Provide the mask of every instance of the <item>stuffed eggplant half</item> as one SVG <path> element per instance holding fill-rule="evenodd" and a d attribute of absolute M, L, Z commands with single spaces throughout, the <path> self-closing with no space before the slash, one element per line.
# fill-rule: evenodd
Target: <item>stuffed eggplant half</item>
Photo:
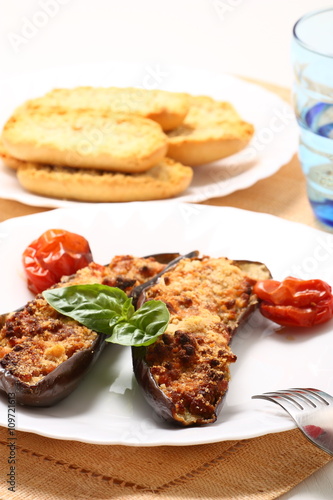
<path fill-rule="evenodd" d="M 8 393 L 16 393 L 16 403 L 33 406 L 51 406 L 70 394 L 97 359 L 105 344 L 105 337 L 62 315 L 52 308 L 40 294 L 17 312 L 8 315 L 0 331 L 0 389 Z M 129 256 L 119 256 L 114 258 L 109 265 L 103 266 L 93 263 L 82 269 L 72 276 L 64 278 L 56 287 L 82 284 L 97 283 L 120 288 L 128 294 L 136 287 L 151 279 L 166 268 L 166 263 L 175 256 L 171 254 L 161 254 L 154 257 L 140 258 Z"/>
<path fill-rule="evenodd" d="M 230 347 L 231 340 L 237 329 L 255 308 L 257 304 L 257 298 L 253 292 L 253 286 L 258 279 L 267 279 L 271 277 L 269 270 L 261 263 L 245 261 L 232 261 L 226 258 L 215 258 L 203 257 L 182 260 L 172 269 L 164 273 L 153 286 L 144 289 L 138 301 L 138 305 L 152 299 L 165 301 L 170 313 L 170 321 L 166 331 L 156 342 L 148 346 L 132 348 L 133 367 L 136 378 L 148 402 L 160 417 L 169 422 L 183 426 L 208 424 L 215 421 L 228 387 L 230 376 L 229 365 L 237 360 Z"/>

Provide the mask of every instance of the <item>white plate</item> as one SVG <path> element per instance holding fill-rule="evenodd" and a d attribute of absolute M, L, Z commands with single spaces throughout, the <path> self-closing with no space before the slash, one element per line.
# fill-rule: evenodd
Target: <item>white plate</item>
<path fill-rule="evenodd" d="M 202 167 L 196 167 L 193 181 L 189 189 L 178 197 L 176 201 L 198 202 L 232 193 L 237 190 L 246 188 L 254 184 L 259 180 L 270 176 L 291 159 L 297 149 L 298 132 L 294 114 L 290 106 L 276 95 L 258 86 L 228 75 L 210 73 L 206 71 L 179 67 L 161 67 L 157 65 L 114 63 L 61 68 L 29 74 L 0 82 L 0 94 L 2 98 L 0 116 L 0 130 L 15 108 L 27 99 L 41 95 L 55 87 L 71 87 L 79 85 L 130 86 L 149 88 L 158 88 L 174 91 L 184 91 L 195 94 L 207 94 L 217 99 L 231 101 L 244 119 L 254 124 L 256 129 L 255 137 L 246 149 L 226 159 Z M 81 205 L 80 202 L 54 199 L 35 195 L 27 192 L 17 182 L 15 173 L 0 163 L 0 197 L 19 201 L 28 205 L 58 208 Z"/>
<path fill-rule="evenodd" d="M 301 334 L 291 329 L 282 335 L 275 332 L 272 324 L 256 313 L 235 337 L 232 346 L 239 359 L 232 369 L 232 379 L 223 409 L 216 423 L 200 428 L 174 428 L 161 422 L 145 402 L 132 375 L 130 349 L 110 345 L 73 394 L 52 408 L 17 408 L 16 423 L 18 429 L 56 438 L 96 443 L 144 446 L 169 445 L 186 445 L 247 438 L 294 428 L 290 418 L 275 405 L 263 401 L 251 400 L 252 395 L 266 391 L 291 387 L 315 387 L 333 393 L 332 353 L 333 345 L 332 321 Z M 29 298 L 21 264 L 21 254 L 28 243 L 47 229 L 59 227 L 85 235 L 90 243 L 96 262 L 107 263 L 115 254 L 145 255 L 149 253 L 176 251 L 185 252 L 197 249 L 208 255 L 260 261 L 267 265 L 276 279 L 281 279 L 291 274 L 302 278 L 317 277 L 333 283 L 333 269 L 331 264 L 333 249 L 333 235 L 268 215 L 242 211 L 238 209 L 174 203 L 142 203 L 86 206 L 79 209 L 61 209 L 35 215 L 12 219 L 0 224 L 0 266 L 2 281 L 1 312 L 9 311 L 25 303 Z M 5 395 L 0 396 L 0 425 L 7 426 L 7 401 Z"/>

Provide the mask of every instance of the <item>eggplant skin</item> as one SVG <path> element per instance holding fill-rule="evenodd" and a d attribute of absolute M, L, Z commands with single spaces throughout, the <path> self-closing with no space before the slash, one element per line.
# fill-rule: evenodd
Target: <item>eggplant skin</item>
<path fill-rule="evenodd" d="M 133 370 L 138 384 L 147 402 L 158 416 L 163 420 L 174 425 L 183 427 L 188 426 L 200 426 L 213 423 L 215 422 L 223 406 L 229 385 L 229 380 L 226 375 L 224 389 L 214 402 L 213 409 L 209 415 L 195 415 L 195 417 L 184 415 L 178 412 L 175 404 L 169 396 L 164 392 L 151 372 L 151 367 L 146 360 L 149 347 L 132 347 L 132 356 Z M 246 276 L 253 280 L 263 279 L 267 279 L 271 278 L 271 273 L 265 265 L 259 262 L 253 262 L 252 261 L 229 261 L 234 265 L 240 268 Z M 229 346 L 239 327 L 252 314 L 257 307 L 258 303 L 257 297 L 253 294 L 251 296 L 247 306 L 238 316 L 237 321 L 229 331 L 230 336 L 229 341 Z M 141 304 L 150 299 L 149 288 L 144 290 L 138 302 Z M 173 282 L 172 271 L 169 274 L 171 283 Z M 158 299 L 163 300 L 162 295 Z"/>
<path fill-rule="evenodd" d="M 150 368 L 145 360 L 146 347 L 132 347 L 132 353 L 133 371 L 141 389 L 143 389 L 143 395 L 147 402 L 162 419 L 169 422 L 174 422 L 174 405 L 170 398 L 167 397 L 159 387 L 151 373 Z"/>
<path fill-rule="evenodd" d="M 47 407 L 52 406 L 68 396 L 79 384 L 82 380 L 82 378 L 90 369 L 97 360 L 105 345 L 105 335 L 99 334 L 92 344 L 90 348 L 77 352 L 47 375 L 42 378 L 38 383 L 31 385 L 25 383 L 21 381 L 0 364 L 0 389 L 7 393 L 15 393 L 17 403 L 23 405 L 39 407 Z"/>
<path fill-rule="evenodd" d="M 98 359 L 106 344 L 106 336 L 102 334 L 97 334 L 89 347 L 79 350 L 34 384 L 26 383 L 12 373 L 6 366 L 3 358 L 0 362 L 0 390 L 9 393 L 15 393 L 17 403 L 22 405 L 40 407 L 48 407 L 57 403 L 69 395 L 79 384 L 84 376 Z M 112 278 L 129 278 L 127 285 L 131 291 L 136 290 L 131 285 L 137 281 L 140 283 L 148 281 L 145 272 L 150 269 L 153 275 L 164 269 L 165 264 L 178 257 L 179 253 L 163 253 L 141 258 L 127 256 L 119 256 L 114 258 L 109 265 L 101 266 L 93 263 L 75 274 L 64 278 L 61 283 L 75 284 L 77 277 L 83 274 L 87 283 L 101 282 L 105 279 Z M 5 325 L 7 317 L 12 314 L 3 314 L 0 319 L 0 329 Z M 24 310 L 27 305 L 16 311 Z M 119 269 L 122 264 L 123 268 Z"/>
<path fill-rule="evenodd" d="M 166 422 L 183 427 L 188 425 L 185 420 L 179 418 L 174 404 L 159 387 L 152 374 L 149 366 L 146 361 L 146 357 L 147 347 L 132 347 L 132 355 L 133 371 L 136 379 L 146 401 L 152 407 L 156 414 Z M 215 404 L 214 412 L 210 419 L 197 419 L 195 423 L 188 424 L 199 426 L 215 422 L 222 408 L 227 392 L 227 390 Z M 244 312 L 239 321 L 239 326 L 253 313 L 257 306 L 257 302 L 253 301 Z M 232 333 L 232 337 L 237 333 L 237 328 Z"/>
<path fill-rule="evenodd" d="M 154 411 L 162 420 L 175 426 L 183 427 L 186 426 L 200 426 L 215 422 L 223 406 L 226 394 L 226 392 L 220 397 L 218 402 L 215 405 L 215 410 L 210 419 L 203 419 L 197 418 L 195 423 L 186 424 L 186 421 L 178 416 L 175 406 L 171 399 L 167 397 L 165 393 L 160 388 L 151 373 L 150 368 L 145 359 L 146 351 L 146 347 L 132 347 L 132 353 L 133 371 L 144 398 Z"/>

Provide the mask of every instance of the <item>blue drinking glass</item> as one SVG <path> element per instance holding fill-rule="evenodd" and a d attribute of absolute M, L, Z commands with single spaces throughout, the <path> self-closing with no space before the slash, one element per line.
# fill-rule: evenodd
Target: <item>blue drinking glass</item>
<path fill-rule="evenodd" d="M 326 225 L 333 227 L 333 8 L 308 13 L 297 21 L 293 29 L 292 52 L 292 61 L 294 74 L 293 97 L 295 111 L 300 130 L 299 157 L 306 180 L 308 197 L 316 217 Z"/>

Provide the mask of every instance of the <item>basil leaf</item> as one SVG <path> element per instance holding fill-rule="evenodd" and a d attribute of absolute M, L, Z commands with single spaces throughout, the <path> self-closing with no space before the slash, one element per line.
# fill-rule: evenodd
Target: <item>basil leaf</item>
<path fill-rule="evenodd" d="M 131 311 L 131 299 L 120 289 L 98 284 L 78 285 L 47 290 L 43 292 L 43 296 L 51 306 L 59 312 L 77 321 L 87 327 L 95 331 L 108 335 L 112 327 L 118 322 L 126 318 Z M 135 311 L 132 305 L 132 313 Z"/>
<path fill-rule="evenodd" d="M 120 289 L 98 284 L 79 285 L 50 289 L 43 292 L 43 296 L 50 305 L 60 313 L 77 321 L 92 330 L 109 336 L 106 341 L 128 346 L 139 346 L 152 344 L 165 330 L 169 320 L 169 311 L 163 302 L 153 300 L 145 303 L 136 312 L 130 298 Z"/>
<path fill-rule="evenodd" d="M 169 318 L 169 312 L 164 303 L 161 301 L 152 300 L 145 303 L 139 308 L 127 322 L 120 322 L 116 324 L 110 337 L 106 339 L 106 341 L 129 346 L 147 346 L 154 342 L 165 330 L 168 324 Z"/>
<path fill-rule="evenodd" d="M 123 315 L 126 319 L 130 319 L 134 313 L 135 311 L 135 309 L 132 303 L 132 298 L 130 298 L 128 297 L 126 302 L 124 303 L 122 308 L 123 314 Z"/>

